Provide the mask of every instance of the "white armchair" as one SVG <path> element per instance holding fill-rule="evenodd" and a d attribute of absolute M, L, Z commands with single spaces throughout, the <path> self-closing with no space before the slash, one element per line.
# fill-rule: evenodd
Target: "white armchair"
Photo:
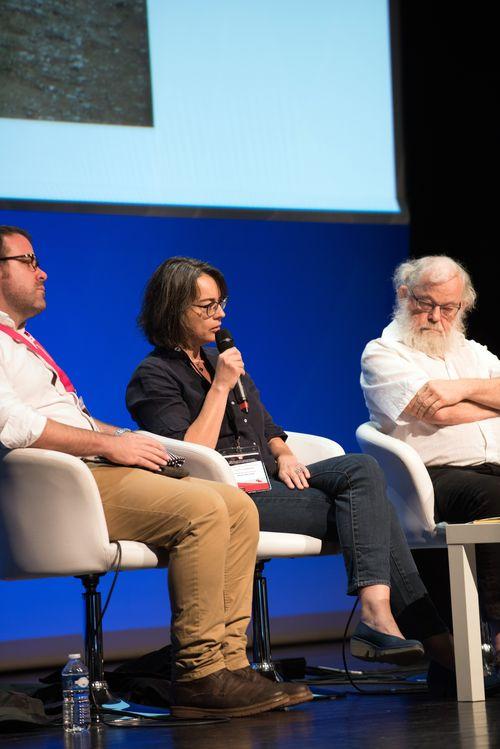
<path fill-rule="evenodd" d="M 165 438 L 140 429 L 140 433 L 159 440 L 178 455 L 185 458 L 189 463 L 190 474 L 194 477 L 217 481 L 235 486 L 237 482 L 227 462 L 216 450 L 197 444 Z M 300 534 L 261 532 L 257 553 L 257 559 L 268 559 L 272 557 L 286 557 L 316 555 L 322 553 L 322 543 L 320 539 Z M 287 432 L 288 438 L 287 443 L 298 458 L 305 465 L 332 457 L 344 454 L 343 448 L 337 443 L 327 438 L 295 432 Z"/>
<path fill-rule="evenodd" d="M 102 505 L 95 480 L 84 462 L 68 454 L 49 450 L 29 448 L 4 452 L 0 457 L 0 577 L 4 579 L 23 579 L 72 575 L 103 574 L 112 568 L 117 555 L 117 545 L 110 542 Z M 142 543 L 122 540 L 122 569 L 138 569 L 160 566 L 160 555 Z"/>
<path fill-rule="evenodd" d="M 94 477 L 83 461 L 75 457 L 56 451 L 29 448 L 1 452 L 0 457 L 0 579 L 15 580 L 64 576 L 78 576 L 84 585 L 85 619 L 85 653 L 95 703 L 107 705 L 110 709 L 121 703 L 110 694 L 104 679 L 101 613 L 101 599 L 98 587 L 100 576 L 115 568 L 118 561 L 118 545 L 110 541 L 100 497 Z M 166 566 L 168 559 L 165 553 L 138 542 L 121 540 L 120 569 L 129 570 Z M 93 720 L 99 720 L 93 707 Z"/>
<path fill-rule="evenodd" d="M 446 547 L 444 524 L 436 524 L 434 518 L 434 490 L 427 470 L 422 460 L 414 448 L 400 440 L 383 433 L 370 421 L 359 426 L 356 432 L 358 442 L 362 450 L 376 459 L 384 472 L 386 478 L 389 498 L 395 507 L 411 548 L 434 547 Z"/>
<path fill-rule="evenodd" d="M 395 507 L 411 549 L 446 547 L 446 522 L 434 523 L 434 492 L 431 480 L 425 465 L 414 448 L 400 440 L 384 434 L 370 421 L 358 427 L 356 434 L 361 450 L 377 459 L 385 474 L 388 487 L 388 494 Z M 455 649 L 457 656 L 457 668 L 458 694 L 469 694 L 466 674 L 471 672 L 470 665 L 459 667 L 459 661 L 463 662 L 475 646 L 474 641 L 463 634 L 463 629 L 460 624 L 462 648 Z M 483 666 L 485 674 L 491 673 L 494 655 L 489 628 L 486 622 L 481 621 L 479 626 L 481 630 Z M 462 615 L 463 608 L 469 606 L 472 611 L 477 604 L 474 600 L 478 593 L 472 588 L 472 603 L 468 604 L 459 583 L 457 594 L 452 583 L 450 592 L 453 611 L 454 627 L 457 631 L 455 608 Z M 476 684 L 477 694 L 485 694 L 482 682 Z M 460 562 L 455 577 L 462 575 Z M 457 525 L 458 534 L 462 526 Z M 448 526 L 449 533 L 454 526 Z M 450 575 L 453 568 L 450 561 Z M 476 637 L 470 634 L 468 629 L 468 636 Z"/>

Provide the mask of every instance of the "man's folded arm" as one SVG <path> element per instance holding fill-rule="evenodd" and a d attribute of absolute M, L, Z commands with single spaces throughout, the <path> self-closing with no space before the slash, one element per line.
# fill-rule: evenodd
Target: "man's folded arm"
<path fill-rule="evenodd" d="M 500 415 L 500 377 L 491 380 L 471 379 L 437 380 L 430 380 L 420 388 L 404 410 L 403 414 L 430 423 L 444 425 L 453 425 L 472 422 L 496 417 Z"/>
<path fill-rule="evenodd" d="M 426 423 L 438 426 L 451 426 L 479 421 L 500 416 L 500 411 L 474 403 L 465 401 L 451 406 L 446 406 L 439 408 L 431 413 L 427 412 L 422 412 L 418 400 L 418 393 L 403 412 L 402 415 L 408 417 L 412 416 Z"/>
<path fill-rule="evenodd" d="M 500 377 L 485 379 L 470 379 L 464 380 L 467 392 L 466 399 L 473 402 L 496 410 L 500 410 Z"/>

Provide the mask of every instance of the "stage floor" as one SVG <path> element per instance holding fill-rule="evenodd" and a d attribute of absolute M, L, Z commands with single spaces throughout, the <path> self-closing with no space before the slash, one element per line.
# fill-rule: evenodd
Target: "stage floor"
<path fill-rule="evenodd" d="M 359 694 L 351 687 L 339 685 L 324 687 L 339 695 L 337 699 L 317 701 L 283 711 L 218 724 L 183 727 L 155 727 L 119 728 L 106 726 L 85 736 L 66 737 L 60 727 L 6 735 L 0 732 L 0 745 L 17 749 L 147 749 L 155 747 L 166 749 L 260 749 L 324 749 L 338 747 L 345 749 L 394 747 L 398 749 L 421 749 L 438 746 L 442 749 L 488 749 L 500 746 L 500 695 L 490 697 L 483 703 L 461 703 L 430 700 L 425 691 L 413 694 Z M 342 666 L 341 648 L 338 643 L 319 644 L 275 649 L 275 657 L 305 656 L 309 665 Z M 0 676 L 0 683 L 35 681 L 24 674 Z M 364 668 L 364 664 L 350 659 L 350 669 Z M 379 690 L 383 687 L 367 686 L 371 690 Z"/>

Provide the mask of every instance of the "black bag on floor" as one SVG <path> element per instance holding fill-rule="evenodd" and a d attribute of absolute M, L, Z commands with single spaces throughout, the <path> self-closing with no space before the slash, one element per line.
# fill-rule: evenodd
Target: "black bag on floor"
<path fill-rule="evenodd" d="M 51 719 L 46 715 L 42 701 L 26 694 L 7 689 L 0 689 L 0 733 L 4 733 L 21 730 L 28 730 L 40 726 L 47 726 L 51 725 Z"/>
<path fill-rule="evenodd" d="M 125 661 L 113 671 L 105 671 L 104 675 L 111 691 L 118 696 L 129 702 L 159 707 L 169 706 L 170 698 L 172 651 L 171 644 L 160 649 L 136 658 Z M 57 670 L 39 680 L 47 686 L 42 687 L 35 692 L 35 696 L 52 710 L 62 702 L 61 679 L 61 670 Z"/>

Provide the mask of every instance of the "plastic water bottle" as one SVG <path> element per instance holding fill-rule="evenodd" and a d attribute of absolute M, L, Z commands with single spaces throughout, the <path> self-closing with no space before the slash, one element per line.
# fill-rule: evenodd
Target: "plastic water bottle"
<path fill-rule="evenodd" d="M 63 720 L 64 730 L 68 732 L 79 732 L 88 730 L 90 722 L 89 679 L 88 669 L 82 661 L 79 653 L 68 654 L 69 659 L 62 671 L 63 711 Z"/>

